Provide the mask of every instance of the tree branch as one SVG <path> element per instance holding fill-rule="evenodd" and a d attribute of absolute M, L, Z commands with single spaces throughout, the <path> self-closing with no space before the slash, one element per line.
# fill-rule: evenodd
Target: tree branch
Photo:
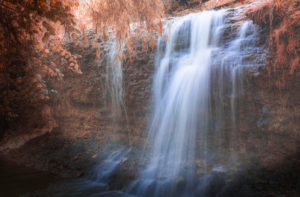
<path fill-rule="evenodd" d="M 5 5 L 1 3 L 0 2 L 0 6 L 5 8 L 11 11 L 17 12 L 16 11 L 16 10 Z"/>

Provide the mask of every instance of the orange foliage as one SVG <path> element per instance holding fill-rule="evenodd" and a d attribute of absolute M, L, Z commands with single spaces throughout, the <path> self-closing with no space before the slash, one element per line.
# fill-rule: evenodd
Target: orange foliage
<path fill-rule="evenodd" d="M 299 13 L 300 9 L 300 3 L 292 0 L 268 0 L 258 4 L 254 7 L 250 7 L 246 12 L 249 17 L 253 19 L 256 24 L 264 25 L 269 26 L 269 50 L 271 54 L 272 58 L 267 61 L 268 70 L 270 74 L 274 77 L 278 78 L 278 85 L 276 86 L 284 87 L 288 85 L 292 76 L 300 77 L 300 60 L 299 56 L 300 40 L 299 28 L 300 22 L 300 17 Z"/>
<path fill-rule="evenodd" d="M 78 73 L 82 73 L 78 67 L 70 69 L 68 61 L 61 59 L 61 54 L 64 50 L 61 41 L 56 32 L 57 27 L 61 26 L 67 33 L 75 32 L 77 33 L 73 19 L 71 3 L 79 3 L 69 0 L 65 1 L 45 0 L 2 0 L 0 3 L 0 91 L 1 95 L 0 102 L 0 117 L 1 121 L 8 121 L 19 117 L 19 119 L 24 118 L 21 114 L 26 114 L 29 109 L 33 109 L 42 104 L 52 96 L 47 85 L 47 80 L 52 77 L 63 78 L 62 70 L 68 69 Z M 76 59 L 73 64 L 79 65 Z M 4 123 L 0 122 L 2 127 Z"/>
<path fill-rule="evenodd" d="M 89 4 L 89 13 L 92 19 L 94 26 L 102 41 L 106 41 L 110 39 L 114 39 L 118 43 L 121 45 L 117 48 L 122 51 L 124 45 L 129 53 L 133 53 L 133 43 L 137 44 L 132 41 L 136 38 L 140 38 L 138 39 L 149 43 L 152 38 L 162 33 L 161 20 L 164 15 L 164 5 L 162 0 L 133 0 L 129 1 L 125 0 L 102 0 L 104 1 L 91 0 Z"/>

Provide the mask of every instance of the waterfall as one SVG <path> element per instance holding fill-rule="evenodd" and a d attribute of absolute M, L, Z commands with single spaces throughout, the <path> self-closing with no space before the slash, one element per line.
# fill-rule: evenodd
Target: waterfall
<path fill-rule="evenodd" d="M 108 126 L 111 131 L 112 135 L 110 145 L 112 145 L 120 140 L 119 135 L 121 128 L 127 127 L 127 115 L 125 103 L 124 99 L 125 91 L 123 84 L 123 63 L 121 53 L 124 49 L 124 44 L 118 43 L 112 38 L 108 43 L 106 47 L 106 52 L 105 76 L 104 87 L 105 93 L 103 94 L 107 111 L 110 119 Z M 130 138 L 128 135 L 128 140 L 130 143 Z"/>
<path fill-rule="evenodd" d="M 156 70 L 153 82 L 153 89 L 154 109 L 147 142 L 150 150 L 148 164 L 141 172 L 140 177 L 130 186 L 129 191 L 138 196 L 191 196 L 196 195 L 195 187 L 198 179 L 197 175 L 202 175 L 217 166 L 216 164 L 225 158 L 229 161 L 234 157 L 234 141 L 238 141 L 238 112 L 239 98 L 242 94 L 244 84 L 243 69 L 254 64 L 249 55 L 259 52 L 256 42 L 257 38 L 254 24 L 250 21 L 239 21 L 241 9 L 229 9 L 231 10 L 209 11 L 190 14 L 173 20 L 170 25 L 165 25 L 165 30 L 168 34 L 159 39 L 156 60 Z M 223 132 L 224 124 L 229 124 L 231 128 L 229 133 Z"/>
<path fill-rule="evenodd" d="M 123 83 L 122 62 L 121 58 L 119 56 L 119 52 L 118 45 L 113 41 L 111 41 L 107 57 L 106 78 L 105 76 L 106 86 L 106 93 L 108 100 L 110 103 L 111 110 L 111 114 L 115 120 L 120 118 L 122 110 L 124 109 L 124 100 L 123 98 L 124 94 Z"/>

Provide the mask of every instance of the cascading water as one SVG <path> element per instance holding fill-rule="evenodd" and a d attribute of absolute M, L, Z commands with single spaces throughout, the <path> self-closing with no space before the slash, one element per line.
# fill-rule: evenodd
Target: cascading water
<path fill-rule="evenodd" d="M 232 156 L 235 138 L 238 134 L 237 115 L 238 98 L 243 90 L 243 69 L 251 64 L 250 54 L 259 53 L 255 44 L 257 39 L 255 27 L 250 21 L 237 21 L 241 10 L 237 9 L 230 10 L 208 11 L 177 18 L 172 22 L 170 29 L 165 29 L 170 34 L 159 40 L 158 45 L 156 72 L 153 85 L 154 111 L 148 141 L 151 151 L 148 164 L 139 177 L 129 188 L 130 193 L 140 196 L 191 196 L 196 195 L 197 175 L 204 175 L 209 169 L 209 165 L 216 167 L 222 156 Z M 224 124 L 229 122 L 231 126 L 231 133 L 225 133 L 221 130 Z"/>
<path fill-rule="evenodd" d="M 117 171 L 120 166 L 120 165 L 124 160 L 131 150 L 129 149 L 120 149 L 110 153 L 105 160 L 100 163 L 96 168 L 93 173 L 96 176 L 92 176 L 92 179 L 96 181 L 96 182 L 105 183 L 107 184 L 112 175 Z"/>
<path fill-rule="evenodd" d="M 127 119 L 127 115 L 126 108 L 124 100 L 124 96 L 125 92 L 123 85 L 123 63 L 120 52 L 123 50 L 123 45 L 115 42 L 112 38 L 108 43 L 106 50 L 107 54 L 106 53 L 105 76 L 105 85 L 104 89 L 106 94 L 103 94 L 106 108 L 106 112 L 108 112 L 110 123 L 107 125 L 112 132 L 112 140 L 110 146 L 114 143 L 118 144 L 119 138 L 118 133 L 122 128 L 127 127 L 128 122 Z M 128 136 L 128 141 L 130 140 Z"/>
<path fill-rule="evenodd" d="M 120 119 L 121 113 L 124 108 L 123 95 L 124 97 L 123 80 L 122 65 L 122 61 L 120 57 L 119 56 L 117 44 L 113 41 L 111 41 L 107 57 L 106 78 L 105 76 L 106 86 L 106 95 L 109 102 L 110 102 L 111 114 L 114 118 L 115 119 Z"/>

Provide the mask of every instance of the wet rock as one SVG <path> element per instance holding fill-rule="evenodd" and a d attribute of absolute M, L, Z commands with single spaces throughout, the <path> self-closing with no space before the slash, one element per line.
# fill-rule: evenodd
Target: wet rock
<path fill-rule="evenodd" d="M 207 164 L 206 160 L 200 159 L 199 159 L 195 161 L 195 165 L 198 167 L 203 167 L 207 165 Z"/>
<path fill-rule="evenodd" d="M 109 192 L 100 193 L 102 194 L 95 195 L 95 197 L 97 196 L 98 197 L 129 197 L 131 196 L 123 192 L 119 191 L 107 191 Z"/>
<path fill-rule="evenodd" d="M 85 173 L 81 170 L 80 169 L 77 173 L 77 177 L 82 177 L 84 174 Z"/>
<path fill-rule="evenodd" d="M 196 172 L 197 176 L 201 177 L 202 176 L 205 174 L 206 174 L 206 172 L 205 168 L 201 167 L 202 168 L 198 168 Z"/>
<path fill-rule="evenodd" d="M 217 196 L 224 197 L 251 197 L 256 196 L 250 184 L 244 183 L 245 184 L 238 182 L 240 183 L 233 182 L 229 182 L 231 183 L 227 183 L 227 184 L 217 195 Z"/>
<path fill-rule="evenodd" d="M 177 37 L 172 39 L 175 39 L 175 45 L 173 49 L 173 50 L 178 52 L 184 50 L 188 49 L 191 41 L 190 35 L 191 27 L 190 21 L 188 21 L 184 23 L 179 30 L 178 34 L 176 34 Z"/>
<path fill-rule="evenodd" d="M 174 181 L 175 181 L 176 184 L 180 184 L 185 182 L 185 178 L 181 176 L 177 176 L 179 177 L 176 177 Z"/>
<path fill-rule="evenodd" d="M 97 156 L 97 154 L 94 154 L 92 157 L 94 160 Z"/>
<path fill-rule="evenodd" d="M 270 113 L 268 109 L 269 108 L 263 107 L 262 109 L 262 113 L 256 124 L 256 125 L 258 128 L 262 128 L 262 129 L 267 127 L 272 121 L 272 118 L 270 117 Z"/>
<path fill-rule="evenodd" d="M 196 194 L 199 196 L 206 196 L 210 197 L 213 196 L 217 196 L 217 195 L 220 190 L 225 184 L 226 182 L 226 178 L 225 173 L 217 172 L 213 172 L 203 176 L 200 180 L 198 186 L 196 190 Z"/>

